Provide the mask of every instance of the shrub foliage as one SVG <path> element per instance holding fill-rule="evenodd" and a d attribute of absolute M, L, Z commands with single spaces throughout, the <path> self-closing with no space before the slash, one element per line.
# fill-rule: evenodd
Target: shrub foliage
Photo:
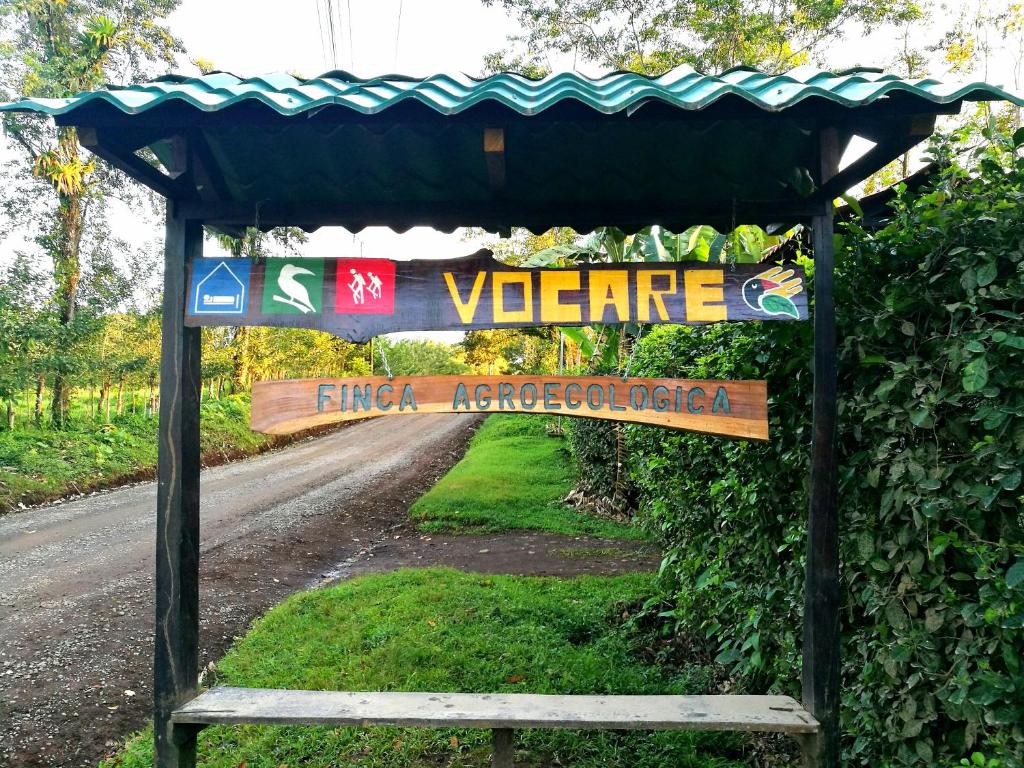
<path fill-rule="evenodd" d="M 977 745 L 1007 766 L 1022 766 L 1024 707 L 1024 394 L 1020 383 L 1024 376 L 1024 166 L 1016 142 L 994 137 L 984 147 L 965 152 L 962 137 L 940 140 L 933 147 L 940 171 L 924 191 L 898 195 L 891 224 L 874 233 L 850 223 L 841 229 L 836 277 L 840 351 L 840 499 L 843 573 L 843 717 L 845 765 L 950 765 Z M 745 689 L 798 692 L 812 386 L 810 323 L 747 324 L 699 328 L 659 327 L 640 343 L 634 368 L 636 375 L 768 379 L 771 438 L 765 443 L 735 442 L 638 426 L 628 427 L 628 459 L 644 522 L 663 538 L 678 630 L 706 639 Z"/>

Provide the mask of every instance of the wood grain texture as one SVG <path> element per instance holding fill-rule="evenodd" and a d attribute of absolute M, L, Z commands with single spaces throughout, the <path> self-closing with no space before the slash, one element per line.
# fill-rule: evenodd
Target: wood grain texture
<path fill-rule="evenodd" d="M 449 260 L 321 259 L 205 259 L 190 273 L 186 325 L 247 325 L 308 328 L 325 331 L 351 341 L 364 342 L 380 334 L 418 330 L 458 330 L 552 326 L 578 326 L 610 322 L 669 323 L 695 325 L 726 321 L 766 320 L 807 320 L 808 312 L 803 269 L 797 266 L 780 267 L 764 264 L 713 264 L 705 262 L 636 262 L 617 264 L 590 264 L 561 269 L 512 267 L 494 260 L 489 250 Z M 248 297 L 243 309 L 208 290 L 207 275 L 221 264 L 237 273 Z M 304 271 L 292 271 L 281 280 L 282 263 Z M 297 289 L 303 291 L 300 303 L 286 301 Z M 497 160 L 504 156 L 490 153 Z"/>
<path fill-rule="evenodd" d="M 200 461 L 199 408 L 201 385 L 201 329 L 183 327 L 186 263 L 201 254 L 203 234 L 201 225 L 175 217 L 169 204 L 166 225 L 158 451 L 155 568 L 154 705 L 155 764 L 161 768 L 192 768 L 195 763 L 195 740 L 175 730 L 169 718 L 173 709 L 195 695 L 199 665 L 199 545 Z"/>
<path fill-rule="evenodd" d="M 831 206 L 825 214 L 813 220 L 812 233 L 815 270 L 815 295 L 811 469 L 805 586 L 802 658 L 802 698 L 804 704 L 822 724 L 820 734 L 810 741 L 804 755 L 807 768 L 838 768 L 841 764 L 839 712 L 841 676 L 839 520 L 837 493 L 836 427 L 837 423 L 837 350 L 834 293 L 833 217 Z M 840 153 L 834 131 L 825 130 L 820 133 L 822 178 L 831 178 L 838 167 Z"/>
<path fill-rule="evenodd" d="M 610 730 L 700 730 L 814 733 L 819 725 L 795 700 L 787 696 L 614 696 L 400 692 L 356 692 L 310 691 L 221 687 L 205 692 L 173 712 L 174 723 L 203 724 L 252 724 L 516 729 L 521 728 Z"/>
<path fill-rule="evenodd" d="M 648 424 L 723 436 L 763 440 L 768 436 L 766 383 L 762 381 L 723 381 L 667 379 L 623 379 L 616 377 L 497 376 L 440 376 L 428 377 L 309 379 L 256 382 L 252 388 L 251 429 L 268 434 L 288 434 L 314 426 L 361 418 L 418 413 L 526 413 L 586 417 Z"/>

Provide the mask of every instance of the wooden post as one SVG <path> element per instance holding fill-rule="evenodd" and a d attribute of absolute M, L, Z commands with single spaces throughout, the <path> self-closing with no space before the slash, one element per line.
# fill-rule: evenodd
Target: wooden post
<path fill-rule="evenodd" d="M 839 608 L 839 543 L 835 454 L 837 366 L 835 314 L 833 291 L 833 227 L 832 200 L 824 200 L 825 210 L 813 218 L 814 280 L 813 420 L 811 480 L 806 564 L 802 668 L 802 704 L 821 724 L 821 732 L 804 743 L 805 766 L 809 768 L 839 768 L 839 701 L 840 671 Z M 821 175 L 823 184 L 836 174 L 838 164 L 838 148 L 834 129 L 821 131 Z"/>
<path fill-rule="evenodd" d="M 180 729 L 170 722 L 171 712 L 196 694 L 198 674 L 198 651 L 199 477 L 200 473 L 199 406 L 201 380 L 200 329 L 184 327 L 185 267 L 188 261 L 202 254 L 202 225 L 175 215 L 175 202 L 167 201 L 160 390 L 155 595 L 156 615 L 154 661 L 154 724 L 156 765 L 160 768 L 193 768 L 195 762 L 196 729 Z"/>
<path fill-rule="evenodd" d="M 506 728 L 496 728 L 492 730 L 492 768 L 514 768 L 514 730 Z"/>

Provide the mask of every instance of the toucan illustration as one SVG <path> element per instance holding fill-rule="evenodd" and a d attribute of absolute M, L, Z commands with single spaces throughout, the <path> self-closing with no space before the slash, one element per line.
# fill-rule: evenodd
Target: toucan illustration
<path fill-rule="evenodd" d="M 750 308 L 761 311 L 768 315 L 787 315 L 799 320 L 799 310 L 791 298 L 803 290 L 802 278 L 793 277 L 794 272 L 777 266 L 768 269 L 749 279 L 742 285 L 742 295 L 745 302 Z"/>
<path fill-rule="evenodd" d="M 307 288 L 296 279 L 296 275 L 315 275 L 311 270 L 291 264 L 286 264 L 282 268 L 277 280 L 278 286 L 287 296 L 274 295 L 273 300 L 293 306 L 305 314 L 316 310 L 310 299 Z"/>

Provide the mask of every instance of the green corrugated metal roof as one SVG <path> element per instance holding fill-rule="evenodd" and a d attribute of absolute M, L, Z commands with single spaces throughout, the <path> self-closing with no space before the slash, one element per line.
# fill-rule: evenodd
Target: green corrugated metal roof
<path fill-rule="evenodd" d="M 834 128 L 840 152 L 856 133 L 876 143 L 867 160 L 839 175 L 851 186 L 928 135 L 935 114 L 957 112 L 963 99 L 1021 99 L 987 84 L 947 85 L 931 79 L 907 80 L 864 69 L 837 74 L 804 67 L 778 76 L 737 68 L 713 77 L 683 66 L 657 78 L 619 72 L 593 79 L 569 72 L 534 80 L 507 73 L 481 79 L 441 75 L 419 79 L 393 75 L 363 80 L 341 71 L 306 80 L 282 73 L 244 80 L 225 72 L 196 77 L 169 76 L 146 84 L 108 88 L 63 99 L 28 99 L 0 109 L 42 112 L 84 129 L 88 145 L 135 177 L 177 199 L 234 206 L 223 214 L 226 223 L 290 223 L 313 229 L 327 222 L 355 230 L 380 223 L 397 229 L 425 225 L 447 230 L 464 225 L 498 228 L 521 225 L 537 232 L 558 225 L 586 231 L 605 224 L 634 230 L 656 222 L 678 232 L 697 222 L 721 227 L 784 220 L 821 190 L 819 131 Z M 161 176 L 134 152 L 147 145 L 168 169 L 183 159 L 170 140 L 192 147 L 190 171 Z M 495 155 L 484 151 L 486 130 L 501 129 L 504 149 Z"/>
<path fill-rule="evenodd" d="M 536 81 L 508 72 L 477 80 L 466 76 L 437 75 L 420 79 L 394 75 L 363 80 L 345 72 L 333 72 L 308 80 L 281 73 L 246 79 L 220 72 L 197 77 L 170 75 L 145 84 L 108 88 L 63 99 L 28 99 L 1 106 L 0 110 L 27 110 L 59 116 L 90 102 L 103 101 L 128 114 L 137 114 L 172 100 L 182 102 L 209 113 L 244 101 L 257 101 L 288 117 L 329 105 L 341 105 L 362 114 L 375 114 L 406 100 L 418 101 L 443 114 L 456 114 L 482 102 L 500 103 L 522 115 L 533 115 L 565 100 L 576 100 L 601 113 L 610 114 L 629 110 L 639 104 L 653 100 L 687 110 L 700 110 L 727 96 L 739 97 L 767 111 L 778 112 L 815 96 L 846 107 L 863 106 L 895 94 L 904 94 L 938 104 L 967 100 L 1007 100 L 1023 106 L 1022 97 L 986 83 L 946 84 L 934 79 L 904 79 L 865 68 L 836 74 L 804 66 L 776 76 L 744 68 L 733 69 L 717 76 L 701 74 L 686 65 L 655 78 L 620 71 L 593 79 L 574 73 L 557 73 Z"/>

